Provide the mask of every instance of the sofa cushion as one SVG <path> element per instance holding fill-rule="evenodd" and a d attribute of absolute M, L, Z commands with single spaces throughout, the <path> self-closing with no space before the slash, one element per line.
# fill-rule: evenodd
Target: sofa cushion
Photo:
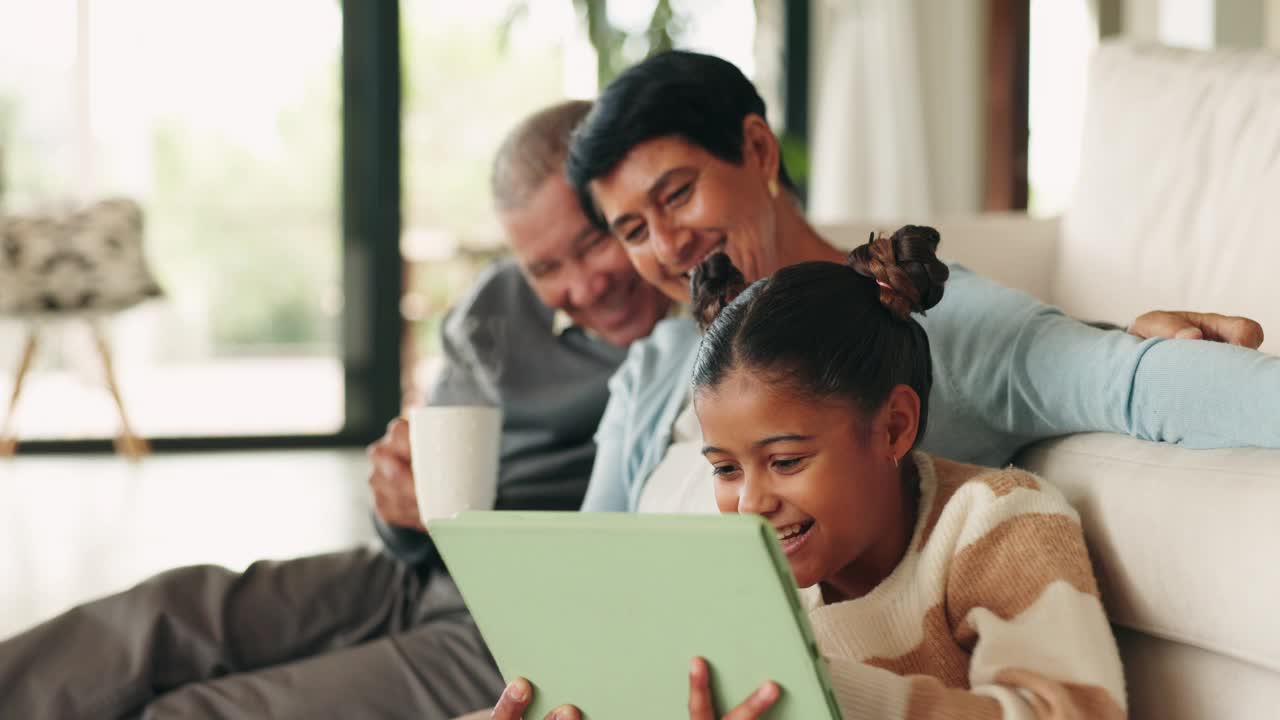
<path fill-rule="evenodd" d="M 981 274 L 1005 285 L 1028 293 L 1049 302 L 1054 249 L 1059 235 L 1059 223 L 1056 218 L 1044 219 L 1030 218 L 1024 213 L 984 213 L 977 215 L 941 219 L 917 218 L 910 221 L 915 224 L 930 224 L 938 229 L 942 238 L 939 248 L 940 257 L 949 262 L 958 262 Z M 838 248 L 850 250 L 866 242 L 870 231 L 890 234 L 907 222 L 883 221 L 824 226 L 817 227 L 819 233 Z"/>
<path fill-rule="evenodd" d="M 1280 708 L 1280 674 L 1215 653 L 1117 627 L 1116 634 L 1125 670 L 1129 712 L 1131 718 L 1157 720 L 1184 720 L 1266 718 L 1275 717 L 1276 708 Z"/>
<path fill-rule="evenodd" d="M 150 270 L 143 251 L 143 214 L 139 205 L 131 200 L 119 198 L 99 202 L 67 215 L 16 215 L 0 217 L 0 280 L 5 286 L 0 292 L 0 315 L 17 315 L 23 317 L 54 317 L 72 314 L 100 314 L 122 310 L 163 294 Z"/>
<path fill-rule="evenodd" d="M 1280 673 L 1280 497 L 1280 450 L 1247 449 L 1191 450 L 1109 434 L 1083 434 L 1037 443 L 1018 456 L 1017 463 L 1052 481 L 1079 511 L 1110 617 L 1121 626 L 1231 656 Z"/>
<path fill-rule="evenodd" d="M 1263 51 L 1215 51 L 1210 53 L 1110 43 L 1099 49 L 1091 63 L 1079 176 L 1071 205 L 1064 217 L 1053 283 L 1053 301 L 1073 316 L 1127 323 L 1140 313 L 1155 308 L 1213 311 L 1254 317 L 1273 333 L 1262 349 L 1280 353 L 1280 304 L 1276 298 L 1280 261 L 1280 55 Z"/>

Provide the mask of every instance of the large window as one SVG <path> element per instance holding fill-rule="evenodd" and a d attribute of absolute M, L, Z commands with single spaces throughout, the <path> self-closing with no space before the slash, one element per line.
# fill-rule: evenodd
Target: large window
<path fill-rule="evenodd" d="M 123 313 L 106 323 L 125 406 L 138 433 L 151 438 L 334 435 L 353 440 L 370 437 L 393 409 L 360 401 L 397 383 L 385 341 L 401 320 L 383 301 L 396 294 L 398 266 L 385 262 L 397 219 L 405 267 L 406 401 L 418 402 L 438 362 L 437 329 L 444 312 L 470 285 L 478 268 L 505 250 L 488 198 L 489 163 L 500 139 L 522 116 L 563 97 L 593 97 L 601 79 L 664 43 L 716 53 L 754 74 L 755 6 L 752 0 L 467 0 L 416 0 L 399 4 L 398 37 L 395 4 L 306 0 L 175 3 L 162 0 L 46 0 L 0 0 L 0 204 L 15 213 L 65 209 L 108 195 L 133 196 L 146 210 L 146 253 L 166 296 Z M 119 425 L 91 336 L 81 323 L 45 327 L 34 369 L 27 377 L 16 420 L 21 441 L 111 437 Z M 22 320 L 0 316 L 0 403 L 8 398 L 27 328 Z M 604 10 L 611 33 L 603 40 L 586 32 L 587 9 Z M 400 155 L 393 140 L 397 109 L 401 123 Z M 400 46 L 401 75 L 395 75 L 395 46 Z"/>
<path fill-rule="evenodd" d="M 113 194 L 135 197 L 146 210 L 146 253 L 167 296 L 121 314 L 106 325 L 124 400 L 135 427 L 145 436 L 332 434 L 344 424 L 343 371 L 338 339 L 342 308 L 339 190 L 342 9 L 334 0 L 224 0 L 214 3 L 176 3 L 165 0 L 40 0 L 0 0 L 0 136 L 5 210 L 13 213 L 62 209 Z M 48 326 L 18 409 L 17 424 L 21 439 L 108 437 L 117 430 L 116 410 L 102 384 L 100 362 L 82 323 Z M 0 397 L 7 401 L 26 326 L 10 318 L 0 318 Z"/>

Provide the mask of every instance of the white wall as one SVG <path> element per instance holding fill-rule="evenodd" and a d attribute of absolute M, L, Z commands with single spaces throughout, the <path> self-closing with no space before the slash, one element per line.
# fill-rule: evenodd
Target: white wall
<path fill-rule="evenodd" d="M 1280 50 L 1280 0 L 1109 0 L 1123 3 L 1123 35 L 1140 40 L 1198 47 L 1268 47 Z M 1201 15 L 1209 17 L 1204 27 L 1192 28 L 1193 41 L 1187 42 L 1186 31 L 1178 32 L 1179 20 L 1189 18 Z"/>
<path fill-rule="evenodd" d="M 1266 4 L 1265 23 L 1266 28 L 1265 41 L 1266 47 L 1280 50 L 1280 0 L 1267 0 Z"/>
<path fill-rule="evenodd" d="M 1267 0 L 1266 4 L 1265 23 L 1266 28 L 1265 43 L 1267 47 L 1280 50 L 1280 0 Z"/>
<path fill-rule="evenodd" d="M 1157 42 L 1159 38 L 1159 20 L 1161 0 L 1119 0 L 1123 5 L 1122 20 L 1122 34 L 1128 37 L 1144 41 Z"/>
<path fill-rule="evenodd" d="M 1214 4 L 1214 37 L 1216 46 L 1231 47 L 1265 47 L 1265 27 L 1266 0 L 1232 0 L 1225 2 L 1220 0 Z"/>

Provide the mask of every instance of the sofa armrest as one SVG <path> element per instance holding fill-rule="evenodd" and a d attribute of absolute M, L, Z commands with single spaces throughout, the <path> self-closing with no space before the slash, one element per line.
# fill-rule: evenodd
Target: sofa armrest
<path fill-rule="evenodd" d="M 1037 443 L 1021 451 L 1014 463 L 1050 480 L 1079 512 L 1109 615 L 1114 623 L 1140 632 L 1236 658 L 1280 674 L 1280 623 L 1274 618 L 1280 591 L 1275 555 L 1280 543 L 1280 525 L 1275 522 L 1275 508 L 1280 506 L 1280 450 L 1255 448 L 1195 450 L 1113 434 L 1094 433 L 1073 435 Z"/>
<path fill-rule="evenodd" d="M 1005 285 L 1027 292 L 1046 302 L 1052 302 L 1051 280 L 1059 229 L 1059 218 L 1037 219 L 1022 213 L 983 213 L 937 220 L 934 224 L 942 235 L 941 255 L 948 260 L 958 262 Z M 858 222 L 816 228 L 821 234 L 840 248 L 850 249 L 866 241 L 869 231 L 890 232 L 905 223 L 897 222 Z"/>

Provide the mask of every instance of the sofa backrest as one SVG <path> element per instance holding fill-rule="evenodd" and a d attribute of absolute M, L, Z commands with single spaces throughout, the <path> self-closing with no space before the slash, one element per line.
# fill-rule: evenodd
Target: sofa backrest
<path fill-rule="evenodd" d="M 1189 309 L 1252 316 L 1272 333 L 1262 349 L 1280 354 L 1280 54 L 1258 51 L 1192 51 L 1119 43 L 1103 45 L 1093 58 L 1090 71 L 1079 178 L 1069 210 L 1063 216 L 1051 298 L 1073 316 L 1124 323 L 1149 309 Z"/>

